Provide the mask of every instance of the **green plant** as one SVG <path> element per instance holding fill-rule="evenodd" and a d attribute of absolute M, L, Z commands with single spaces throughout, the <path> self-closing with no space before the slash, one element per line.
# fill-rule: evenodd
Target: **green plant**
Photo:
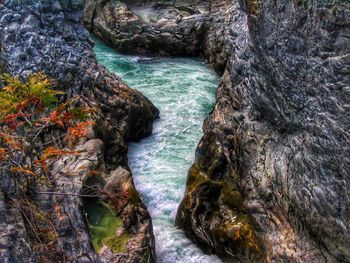
<path fill-rule="evenodd" d="M 86 121 L 88 115 L 93 110 L 90 108 L 84 108 L 73 106 L 80 98 L 76 97 L 71 99 L 64 103 L 59 103 L 58 96 L 65 93 L 55 90 L 56 83 L 41 72 L 28 76 L 25 80 L 6 74 L 2 75 L 0 79 L 5 85 L 0 91 L 0 163 L 3 169 L 16 174 L 20 174 L 30 178 L 47 172 L 49 160 L 66 155 L 78 155 L 79 152 L 62 147 L 62 141 L 66 141 L 68 146 L 72 146 L 76 140 L 87 135 L 91 126 L 94 125 L 92 121 Z M 59 131 L 59 136 L 52 136 L 50 140 L 45 139 L 44 135 L 55 129 Z"/>

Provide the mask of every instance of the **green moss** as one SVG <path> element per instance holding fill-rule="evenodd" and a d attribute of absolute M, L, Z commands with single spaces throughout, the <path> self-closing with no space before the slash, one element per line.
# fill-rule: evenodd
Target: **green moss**
<path fill-rule="evenodd" d="M 115 253 L 125 253 L 126 251 L 127 242 L 130 240 L 131 236 L 127 234 L 125 234 L 118 236 L 114 236 L 106 238 L 102 240 L 103 245 L 107 246 L 107 247 L 111 248 L 112 252 Z"/>
<path fill-rule="evenodd" d="M 257 15 L 259 6 L 259 1 L 257 0 L 247 0 L 247 3 L 248 13 L 252 15 Z"/>
<path fill-rule="evenodd" d="M 189 193 L 190 193 L 197 188 L 198 185 L 208 180 L 208 178 L 202 173 L 200 171 L 197 164 L 193 164 L 189 171 L 187 182 L 187 188 Z"/>
<path fill-rule="evenodd" d="M 221 197 L 224 203 L 229 206 L 229 207 L 237 210 L 242 208 L 242 198 L 241 194 L 237 191 L 233 189 L 231 189 L 225 184 L 223 184 L 223 187 L 221 191 Z"/>
<path fill-rule="evenodd" d="M 25 200 L 21 200 L 21 206 L 22 210 L 26 215 L 26 221 L 25 221 L 28 225 L 28 230 L 31 234 L 31 235 L 37 242 L 46 244 L 51 243 L 57 240 L 57 234 L 55 230 L 52 226 L 50 222 L 52 219 L 48 213 L 42 210 L 39 206 L 34 200 L 27 199 Z"/>
<path fill-rule="evenodd" d="M 129 202 L 134 205 L 136 206 L 140 204 L 141 200 L 140 197 L 140 193 L 134 188 L 136 187 L 131 187 L 130 191 L 130 195 Z"/>
<path fill-rule="evenodd" d="M 209 180 L 205 175 L 206 174 L 201 173 L 197 164 L 193 164 L 188 173 L 187 184 L 187 188 L 186 186 L 187 192 L 183 200 L 182 205 L 188 209 L 190 205 L 190 201 L 193 191 L 196 190 L 199 185 Z"/>
<path fill-rule="evenodd" d="M 217 237 L 217 239 L 223 242 L 230 240 L 232 243 L 232 247 L 237 249 L 241 248 L 248 249 L 255 252 L 259 252 L 261 247 L 260 242 L 258 238 L 255 233 L 254 228 L 247 214 L 240 213 L 236 215 L 235 220 L 225 223 L 221 224 L 218 228 L 214 229 L 214 232 Z"/>
<path fill-rule="evenodd" d="M 243 244 L 243 246 L 252 249 L 256 251 L 259 251 L 259 242 L 254 230 L 254 228 L 251 221 L 248 216 L 248 215 L 244 214 L 240 214 L 237 218 L 235 222 L 235 223 L 238 227 L 233 236 L 233 240 L 240 240 Z"/>
<path fill-rule="evenodd" d="M 189 206 L 189 199 L 193 192 L 197 189 L 199 185 L 210 182 L 212 184 L 216 183 L 221 185 L 222 189 L 220 195 L 220 196 L 224 203 L 232 209 L 238 210 L 242 208 L 242 197 L 239 191 L 235 190 L 233 186 L 230 187 L 226 182 L 216 182 L 208 178 L 205 174 L 201 172 L 197 164 L 192 164 L 194 165 L 190 168 L 187 180 L 187 189 L 188 193 L 185 195 L 184 204 Z"/>
<path fill-rule="evenodd" d="M 88 221 L 92 242 L 94 248 L 96 252 L 99 252 L 104 245 L 110 248 L 114 253 L 125 252 L 126 250 L 127 243 L 131 236 L 124 234 L 120 236 L 116 235 L 116 230 L 122 226 L 122 220 L 117 216 L 113 210 L 107 203 L 91 199 L 89 200 L 85 200 L 84 206 L 86 211 L 88 215 Z"/>
<path fill-rule="evenodd" d="M 257 256 L 261 254 L 263 250 L 261 241 L 255 232 L 253 220 L 251 218 L 245 211 L 243 204 L 243 197 L 235 183 L 229 181 L 231 180 L 217 181 L 209 179 L 205 173 L 201 171 L 197 164 L 194 164 L 189 171 L 187 182 L 187 192 L 183 201 L 184 211 L 191 211 L 190 202 L 191 204 L 191 198 L 195 198 L 194 192 L 203 184 L 218 185 L 217 190 L 220 191 L 219 196 L 214 199 L 210 199 L 219 204 L 223 203 L 228 207 L 226 220 L 222 219 L 221 224 L 214 228 L 213 231 L 215 238 L 221 245 L 230 247 L 230 250 L 240 253 L 240 251 L 248 250 Z M 215 214 L 215 208 L 211 211 Z M 220 199 L 216 202 L 216 198 Z"/>

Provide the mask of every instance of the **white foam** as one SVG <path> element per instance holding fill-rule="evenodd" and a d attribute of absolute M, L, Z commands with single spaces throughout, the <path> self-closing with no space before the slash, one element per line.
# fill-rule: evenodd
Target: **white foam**
<path fill-rule="evenodd" d="M 129 163 L 133 172 L 134 182 L 151 214 L 153 220 L 156 243 L 157 262 L 164 263 L 182 262 L 187 263 L 211 263 L 222 262 L 215 256 L 210 256 L 205 254 L 185 236 L 183 232 L 174 226 L 177 208 L 182 199 L 185 189 L 187 172 L 193 161 L 196 146 L 202 136 L 201 129 L 203 121 L 210 111 L 215 99 L 215 91 L 218 83 L 218 79 L 214 72 L 205 67 L 201 61 L 193 59 L 153 59 L 147 62 L 143 58 L 122 56 L 97 41 L 95 48 L 97 58 L 111 70 L 120 75 L 125 82 L 144 93 L 160 110 L 161 118 L 155 122 L 153 135 L 136 143 L 130 143 L 129 148 Z"/>

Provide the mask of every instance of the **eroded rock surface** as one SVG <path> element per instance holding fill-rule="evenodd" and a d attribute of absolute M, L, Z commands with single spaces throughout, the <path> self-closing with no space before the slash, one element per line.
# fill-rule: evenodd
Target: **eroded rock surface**
<path fill-rule="evenodd" d="M 126 141 L 138 140 L 151 133 L 153 120 L 158 116 L 158 111 L 151 102 L 138 92 L 130 88 L 117 77 L 96 62 L 88 32 L 84 28 L 81 21 L 83 13 L 84 1 L 63 0 L 59 1 L 51 0 L 47 1 L 0 1 L 0 59 L 5 71 L 23 76 L 35 72 L 41 71 L 58 80 L 59 88 L 68 94 L 62 100 L 78 95 L 84 96 L 86 103 L 96 109 L 96 124 L 88 137 L 80 141 L 75 149 L 85 152 L 80 156 L 64 157 L 54 163 L 45 180 L 35 180 L 29 185 L 1 171 L 0 184 L 0 254 L 1 262 L 151 262 L 155 261 L 154 240 L 150 215 L 137 196 L 130 173 L 126 176 L 120 175 L 118 171 L 122 169 L 128 172 Z M 114 253 L 106 247 L 99 255 L 93 250 L 80 195 L 85 193 L 90 184 L 92 177 L 101 189 L 108 185 L 104 199 L 110 203 L 123 220 L 123 230 L 131 236 L 125 253 Z M 108 197 L 124 194 L 120 191 L 134 194 L 133 198 L 121 201 Z M 43 138 L 43 142 L 52 140 L 52 136 L 59 137 L 60 134 L 54 131 Z M 111 182 L 111 178 L 119 175 L 121 180 Z M 120 183 L 124 188 L 120 189 Z"/>
<path fill-rule="evenodd" d="M 201 53 L 218 72 L 224 72 L 218 91 L 215 108 L 204 124 L 204 135 L 197 148 L 195 163 L 189 172 L 187 190 L 177 216 L 177 224 L 206 251 L 220 254 L 226 261 L 260 262 L 350 262 L 349 184 L 349 132 L 350 42 L 349 3 L 345 1 L 273 1 L 233 0 L 225 1 L 161 1 L 102 1 L 87 9 L 96 10 L 84 21 L 93 32 L 120 51 L 141 54 L 191 55 Z M 190 6 L 194 12 L 185 14 L 180 12 L 180 6 Z M 171 9 L 175 16 L 167 15 Z"/>
<path fill-rule="evenodd" d="M 195 164 L 189 172 L 187 190 L 177 216 L 177 223 L 190 236 L 209 251 L 231 256 L 240 262 L 350 262 L 350 218 L 348 189 L 350 184 L 349 169 L 349 93 L 350 77 L 349 4 L 342 1 L 242 1 L 232 1 L 235 17 L 230 29 L 230 59 L 218 90 L 216 107 L 204 124 L 205 134 L 197 148 Z M 242 214 L 248 216 L 242 221 Z"/>
<path fill-rule="evenodd" d="M 204 136 L 198 146 L 195 163 L 189 172 L 187 190 L 177 216 L 177 224 L 206 251 L 220 254 L 226 261 L 328 262 L 349 261 L 349 180 L 349 52 L 349 4 L 343 1 L 234 1 L 122 1 L 103 1 L 86 5 L 85 24 L 97 35 L 120 51 L 130 53 L 173 55 L 193 55 L 201 53 L 217 71 L 224 73 L 217 95 L 217 102 L 215 108 L 204 124 Z"/>
<path fill-rule="evenodd" d="M 200 53 L 220 72 L 225 72 L 218 90 L 215 108 L 204 124 L 204 135 L 198 146 L 195 163 L 189 172 L 187 190 L 177 216 L 177 225 L 183 228 L 187 235 L 209 252 L 216 253 L 229 262 L 350 262 L 349 164 L 350 52 L 350 7 L 347 1 L 334 0 L 312 1 L 261 1 L 251 0 L 213 1 L 164 1 L 160 4 L 154 1 L 131 1 L 86 1 L 84 21 L 91 31 L 120 51 L 146 54 L 177 55 L 196 55 Z M 0 19 L 2 55 L 12 73 L 21 73 L 44 69 L 58 78 L 67 89 L 69 95 L 83 94 L 99 104 L 104 116 L 92 140 L 100 139 L 104 144 L 104 158 L 96 157 L 103 173 L 102 182 L 109 190 L 110 180 L 121 166 L 127 170 L 125 158 L 126 147 L 123 139 L 137 139 L 150 132 L 151 122 L 157 112 L 145 98 L 125 86 L 115 77 L 96 64 L 86 33 L 78 23 L 80 1 L 55 2 L 38 7 L 32 4 L 24 9 L 8 1 L 0 7 Z M 28 241 L 28 228 L 18 207 L 7 201 L 18 191 L 9 175 L 2 175 L 2 194 L 0 200 L 1 255 L 5 262 L 14 262 L 14 257 L 25 258 L 34 263 L 37 257 Z M 64 235 L 64 254 L 79 262 L 100 260 L 91 248 L 81 214 L 74 209 L 67 214 L 69 220 L 60 229 Z M 149 229 L 149 217 L 141 206 L 136 206 L 136 217 L 138 233 L 145 233 L 147 246 L 152 247 Z M 35 206 L 48 207 L 54 203 L 41 197 L 35 199 Z M 142 111 L 147 117 L 138 118 Z M 82 207 L 79 201 L 72 206 Z M 127 213 L 133 209 L 122 208 Z M 39 52 L 42 56 L 30 56 Z M 87 245 L 78 246 L 79 241 Z M 122 178 L 129 178 L 124 172 Z M 74 226 L 67 227 L 74 220 Z"/>
<path fill-rule="evenodd" d="M 227 61 L 229 24 L 232 19 L 229 2 L 221 1 L 124 1 L 98 1 L 88 0 L 85 4 L 85 9 L 84 22 L 89 30 L 90 30 L 101 39 L 121 52 L 147 55 L 184 56 L 196 56 L 203 53 L 210 64 L 219 71 L 223 71 Z"/>

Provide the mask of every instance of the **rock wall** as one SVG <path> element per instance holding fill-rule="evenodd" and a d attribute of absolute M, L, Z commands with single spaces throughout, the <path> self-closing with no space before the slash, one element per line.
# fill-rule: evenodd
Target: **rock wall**
<path fill-rule="evenodd" d="M 349 4 L 342 1 L 240 1 L 233 4 L 236 15 L 230 29 L 230 59 L 218 90 L 216 107 L 204 124 L 205 134 L 197 148 L 195 164 L 189 172 L 187 190 L 177 216 L 177 224 L 185 229 L 186 233 L 210 251 L 245 262 L 350 262 L 349 226 L 349 156 L 349 89 L 350 77 Z"/>
<path fill-rule="evenodd" d="M 105 1 L 95 4 L 85 21 L 93 32 L 120 51 L 130 53 L 178 55 L 193 55 L 201 53 L 218 72 L 224 72 L 217 94 L 217 101 L 213 111 L 204 124 L 204 135 L 197 148 L 195 162 L 189 173 L 186 193 L 178 212 L 177 223 L 189 236 L 208 252 L 217 253 L 226 261 L 260 262 L 350 262 L 349 223 L 349 123 L 350 41 L 349 6 L 348 1 L 303 1 L 215 0 L 199 2 L 191 1 L 122 1 Z M 191 13 L 181 13 L 184 7 L 191 7 Z"/>
<path fill-rule="evenodd" d="M 53 164 L 49 173 L 49 178 L 33 181 L 30 185 L 26 185 L 11 174 L 0 173 L 0 254 L 1 262 L 155 262 L 154 240 L 150 215 L 139 199 L 134 199 L 114 209 L 123 221 L 123 227 L 117 231 L 127 233 L 131 236 L 124 253 L 112 253 L 111 249 L 106 248 L 97 255 L 92 248 L 80 194 L 95 180 L 104 191 L 116 196 L 122 191 L 136 192 L 127 163 L 127 141 L 138 140 L 151 133 L 153 120 L 158 116 L 158 111 L 153 104 L 140 93 L 130 88 L 117 77 L 98 64 L 92 50 L 93 43 L 89 39 L 89 35 L 82 23 L 84 1 L 77 0 L 21 1 L 10 1 L 0 1 L 0 60 L 6 66 L 4 70 L 15 75 L 25 76 L 34 72 L 42 71 L 58 81 L 59 88 L 67 93 L 62 101 L 77 95 L 84 96 L 85 102 L 96 109 L 96 124 L 88 137 L 77 145 L 75 149 L 85 151 L 81 157 L 63 158 Z M 54 131 L 44 136 L 43 142 L 51 140 L 56 135 Z M 61 194 L 39 194 L 45 192 L 55 192 Z M 93 179 L 88 173 L 94 171 Z"/>
<path fill-rule="evenodd" d="M 84 23 L 98 36 L 122 52 L 169 55 L 203 55 L 218 72 L 224 72 L 217 94 L 215 109 L 203 124 L 204 135 L 197 148 L 195 162 L 189 172 L 186 194 L 177 214 L 177 225 L 183 228 L 188 236 L 210 253 L 216 253 L 229 262 L 350 262 L 349 160 L 350 22 L 350 5 L 347 1 L 327 0 L 260 1 L 254 0 L 211 1 L 123 1 L 86 1 Z M 59 79 L 69 96 L 84 94 L 92 103 L 100 105 L 100 121 L 97 129 L 88 140 L 80 145 L 94 161 L 94 168 L 100 169 L 103 186 L 130 182 L 126 160 L 126 140 L 136 140 L 150 133 L 152 120 L 158 115 L 154 106 L 140 94 L 132 90 L 96 63 L 87 34 L 80 24 L 82 1 L 52 1 L 47 3 L 3 1 L 0 5 L 1 60 L 5 61 L 10 72 L 20 74 L 43 70 Z M 148 214 L 142 205 L 126 207 L 121 214 L 128 227 L 135 237 L 127 253 L 114 256 L 108 253 L 98 256 L 91 249 L 79 199 L 74 198 L 63 200 L 31 196 L 35 206 L 44 211 L 51 210 L 56 203 L 65 211 L 65 221 L 56 225 L 64 244 L 52 250 L 74 262 L 94 262 L 115 260 L 119 262 L 143 262 L 152 256 L 153 242 Z M 5 262 L 15 262 L 15 257 L 35 263 L 40 256 L 30 242 L 30 231 L 19 207 L 10 202 L 18 193 L 18 188 L 9 175 L 2 175 L 0 200 L 1 256 Z M 58 161 L 56 169 L 62 171 L 54 181 L 54 191 L 81 191 L 85 176 L 66 179 Z M 134 253 L 137 247 L 145 247 L 142 253 Z M 57 254 L 50 256 L 57 261 Z"/>
<path fill-rule="evenodd" d="M 219 72 L 223 72 L 228 58 L 228 33 L 231 20 L 229 1 L 120 1 L 99 1 L 87 0 L 85 4 L 85 9 L 84 22 L 88 29 L 105 42 L 123 53 L 130 53 L 148 55 L 175 56 L 197 56 L 203 53 L 213 67 Z"/>

